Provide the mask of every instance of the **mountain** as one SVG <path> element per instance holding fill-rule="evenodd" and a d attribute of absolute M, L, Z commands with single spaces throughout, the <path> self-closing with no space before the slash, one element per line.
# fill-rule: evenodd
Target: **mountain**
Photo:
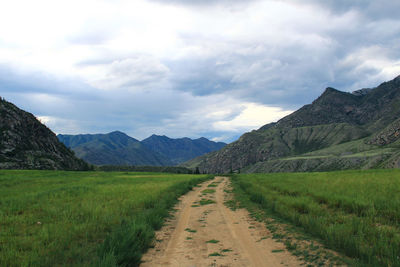
<path fill-rule="evenodd" d="M 144 165 L 161 166 L 172 165 L 172 162 L 166 157 L 149 149 L 139 141 L 119 131 L 115 131 L 107 134 L 96 134 L 74 135 L 64 135 L 60 134 L 57 136 L 59 140 L 72 149 L 78 157 L 83 159 L 92 164 L 99 165 Z"/>
<path fill-rule="evenodd" d="M 115 131 L 108 134 L 58 135 L 58 139 L 68 147 L 72 149 L 78 157 L 83 159 L 92 164 L 99 165 L 129 165 L 142 166 L 146 165 L 155 166 L 170 166 L 178 164 L 209 152 L 217 150 L 226 145 L 226 143 L 209 141 L 206 137 L 193 140 L 188 138 L 173 139 L 165 136 L 152 135 L 141 142 L 119 131 Z"/>
<path fill-rule="evenodd" d="M 214 151 L 218 150 L 225 146 L 226 144 L 222 142 L 214 142 L 207 139 L 203 137 L 198 139 L 183 138 L 173 139 L 166 136 L 153 135 L 145 139 L 141 143 L 151 150 L 163 155 L 172 161 L 174 165 L 184 162 L 204 154 Z"/>
<path fill-rule="evenodd" d="M 383 83 L 376 88 L 359 90 L 352 93 L 342 92 L 333 88 L 327 88 L 320 97 L 310 104 L 303 107 L 275 123 L 265 125 L 259 129 L 243 135 L 236 141 L 217 151 L 192 160 L 182 165 L 193 168 L 198 166 L 201 172 L 224 173 L 232 171 L 257 172 L 329 170 L 338 169 L 384 167 L 395 167 L 400 166 L 400 121 L 400 76 L 391 81 Z"/>
<path fill-rule="evenodd" d="M 68 149 L 59 141 L 54 133 L 44 125 L 37 120 L 33 115 L 20 109 L 13 104 L 0 98 L 0 169 L 47 169 L 70 170 L 84 170 L 90 168 L 85 162 L 75 157 L 73 152 Z"/>

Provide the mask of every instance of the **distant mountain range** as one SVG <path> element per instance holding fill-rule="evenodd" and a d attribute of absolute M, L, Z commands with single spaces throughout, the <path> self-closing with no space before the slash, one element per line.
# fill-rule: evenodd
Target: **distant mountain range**
<path fill-rule="evenodd" d="M 322 95 L 311 104 L 305 106 L 275 123 L 268 124 L 255 131 L 243 135 L 236 141 L 215 152 L 210 153 L 187 162 L 182 165 L 193 168 L 199 167 L 200 171 L 212 173 L 225 173 L 233 171 L 250 172 L 307 171 L 318 171 L 344 169 L 375 168 L 385 168 L 400 167 L 400 76 L 391 81 L 383 83 L 375 88 L 358 90 L 352 93 L 341 92 L 333 88 L 327 88 Z"/>
<path fill-rule="evenodd" d="M 153 135 L 145 139 L 141 142 L 119 131 L 106 134 L 64 135 L 60 134 L 56 137 L 68 147 L 69 147 L 75 152 L 76 156 L 92 164 L 99 165 L 130 165 L 141 166 L 145 165 L 158 166 L 172 166 L 187 161 L 196 157 L 222 148 L 227 144 L 220 142 L 214 142 L 204 138 L 194 139 L 184 138 L 174 139 L 164 136 Z"/>
<path fill-rule="evenodd" d="M 59 141 L 54 133 L 44 125 L 37 120 L 33 115 L 20 109 L 13 104 L 5 100 L 0 97 L 0 169 L 47 169 L 70 170 L 84 170 L 89 169 L 88 164 L 74 156 L 73 152 L 68 149 Z"/>
<path fill-rule="evenodd" d="M 226 143 L 220 142 L 214 142 L 207 139 L 203 137 L 198 139 L 183 138 L 173 139 L 166 136 L 153 135 L 140 142 L 144 145 L 149 149 L 153 151 L 163 155 L 169 159 L 175 165 L 179 164 L 204 154 L 221 149 L 226 145 Z"/>
<path fill-rule="evenodd" d="M 160 154 L 151 151 L 139 141 L 119 131 L 115 131 L 107 134 L 96 134 L 74 135 L 64 135 L 60 134 L 57 136 L 59 140 L 74 151 L 76 156 L 94 165 L 149 165 L 160 166 L 173 164 L 168 159 Z"/>

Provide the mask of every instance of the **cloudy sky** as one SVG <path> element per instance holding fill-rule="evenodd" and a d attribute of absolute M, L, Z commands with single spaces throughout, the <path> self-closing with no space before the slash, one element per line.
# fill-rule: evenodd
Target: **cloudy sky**
<path fill-rule="evenodd" d="M 0 0 L 0 96 L 37 116 L 56 133 L 72 134 L 85 133 L 104 133 L 119 129 L 138 139 L 142 139 L 154 133 L 175 137 L 204 137 L 230 142 L 243 133 L 279 119 L 319 96 L 328 85 L 346 92 L 375 85 L 400 75 L 400 1 L 386 0 L 242 0 L 70 0 L 66 1 L 42 0 Z"/>

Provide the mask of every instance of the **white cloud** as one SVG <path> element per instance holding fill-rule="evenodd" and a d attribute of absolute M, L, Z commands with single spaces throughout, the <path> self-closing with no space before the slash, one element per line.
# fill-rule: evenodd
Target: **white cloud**
<path fill-rule="evenodd" d="M 268 123 L 275 122 L 283 117 L 288 115 L 294 111 L 290 110 L 284 110 L 278 107 L 273 107 L 262 105 L 255 103 L 244 103 L 239 105 L 244 107 L 243 111 L 237 116 L 230 120 L 223 120 L 214 122 L 213 125 L 214 129 L 218 131 L 237 131 L 235 132 L 246 131 L 256 129 Z"/>
<path fill-rule="evenodd" d="M 158 84 L 166 79 L 169 69 L 154 57 L 144 56 L 143 55 L 133 58 L 128 58 L 120 60 L 115 60 L 109 64 L 102 64 L 90 65 L 85 68 L 86 77 L 88 77 L 88 83 L 96 88 L 105 89 L 132 88 L 140 88 L 145 89 L 151 85 Z"/>
<path fill-rule="evenodd" d="M 56 129 L 55 134 L 75 133 L 76 129 L 80 126 L 78 121 L 70 120 L 52 116 L 38 116 L 37 119 L 51 129 Z M 79 132 L 81 134 L 85 132 Z"/>
<path fill-rule="evenodd" d="M 52 117 L 48 116 L 38 116 L 37 118 L 41 123 L 47 125 L 51 120 L 52 122 Z"/>
<path fill-rule="evenodd" d="M 172 137 L 180 137 L 182 132 L 188 133 L 186 135 L 193 137 L 198 137 L 205 136 L 220 141 L 231 141 L 236 137 L 244 132 L 256 129 L 268 123 L 277 121 L 284 116 L 290 114 L 292 110 L 287 110 L 277 107 L 266 106 L 261 104 L 249 102 L 243 102 L 231 97 L 224 95 L 215 95 L 211 96 L 199 96 L 194 98 L 189 96 L 184 97 L 186 104 L 191 108 L 182 107 L 181 111 L 171 118 L 161 120 L 158 125 L 152 125 L 136 129 L 136 136 L 145 138 L 147 133 L 151 131 L 157 134 L 165 134 Z M 211 132 L 214 136 L 209 136 Z"/>
<path fill-rule="evenodd" d="M 349 88 L 345 88 L 348 90 L 354 90 L 365 87 L 371 84 L 378 85 L 379 82 L 386 81 L 400 75 L 400 59 L 395 61 L 389 57 L 390 50 L 376 45 L 365 47 L 348 55 L 339 63 L 337 67 L 350 70 L 347 74 L 352 77 L 362 77 L 364 73 L 370 73 L 366 77 L 353 82 L 355 83 Z"/>

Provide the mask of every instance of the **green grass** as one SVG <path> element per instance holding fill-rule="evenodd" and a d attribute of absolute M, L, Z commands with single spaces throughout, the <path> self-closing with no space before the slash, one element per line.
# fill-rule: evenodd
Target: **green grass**
<path fill-rule="evenodd" d="M 0 170 L 0 266 L 86 266 L 90 265 L 105 266 L 137 266 L 140 262 L 141 255 L 152 243 L 155 230 L 160 228 L 179 196 L 192 189 L 194 185 L 209 178 L 209 176 L 151 173 L 95 172 L 33 171 L 8 171 Z"/>
<path fill-rule="evenodd" d="M 257 203 L 261 209 L 286 220 L 302 228 L 307 232 L 323 240 L 326 245 L 362 262 L 374 266 L 400 266 L 400 170 L 369 170 L 367 171 L 344 171 L 317 173 L 287 173 L 236 175 L 232 178 L 235 189 L 245 193 L 253 203 Z M 296 250 L 295 244 L 287 244 L 288 249 Z"/>
<path fill-rule="evenodd" d="M 213 252 L 215 253 L 212 253 L 208 255 L 209 257 L 216 256 L 224 256 L 218 252 Z"/>
<path fill-rule="evenodd" d="M 305 156 L 309 155 L 310 156 L 315 156 L 328 155 L 339 156 L 343 153 L 345 152 L 358 153 L 375 149 L 380 147 L 373 145 L 366 144 L 366 138 L 355 140 L 330 146 L 326 148 L 321 149 L 306 153 Z"/>
<path fill-rule="evenodd" d="M 280 159 L 280 160 L 289 161 L 293 160 L 310 159 L 314 159 L 329 158 L 333 156 L 329 155 L 313 156 L 309 156 L 299 155 L 301 156 L 289 157 Z"/>
<path fill-rule="evenodd" d="M 215 190 L 213 189 L 206 189 L 202 191 L 201 190 L 202 194 L 208 194 L 215 193 Z"/>
<path fill-rule="evenodd" d="M 198 231 L 193 229 L 187 228 L 184 230 L 190 233 L 195 233 Z"/>
<path fill-rule="evenodd" d="M 213 200 L 209 199 L 201 199 L 199 202 L 199 204 L 203 206 L 203 205 L 207 205 L 217 203 Z"/>
<path fill-rule="evenodd" d="M 219 240 L 212 239 L 205 242 L 207 243 L 211 243 L 215 244 L 219 242 Z"/>
<path fill-rule="evenodd" d="M 353 154 L 346 155 L 342 156 L 346 158 L 357 157 L 369 157 L 386 154 L 391 154 L 395 152 L 397 150 L 393 148 L 379 148 L 381 149 L 377 149 L 366 151 Z"/>

